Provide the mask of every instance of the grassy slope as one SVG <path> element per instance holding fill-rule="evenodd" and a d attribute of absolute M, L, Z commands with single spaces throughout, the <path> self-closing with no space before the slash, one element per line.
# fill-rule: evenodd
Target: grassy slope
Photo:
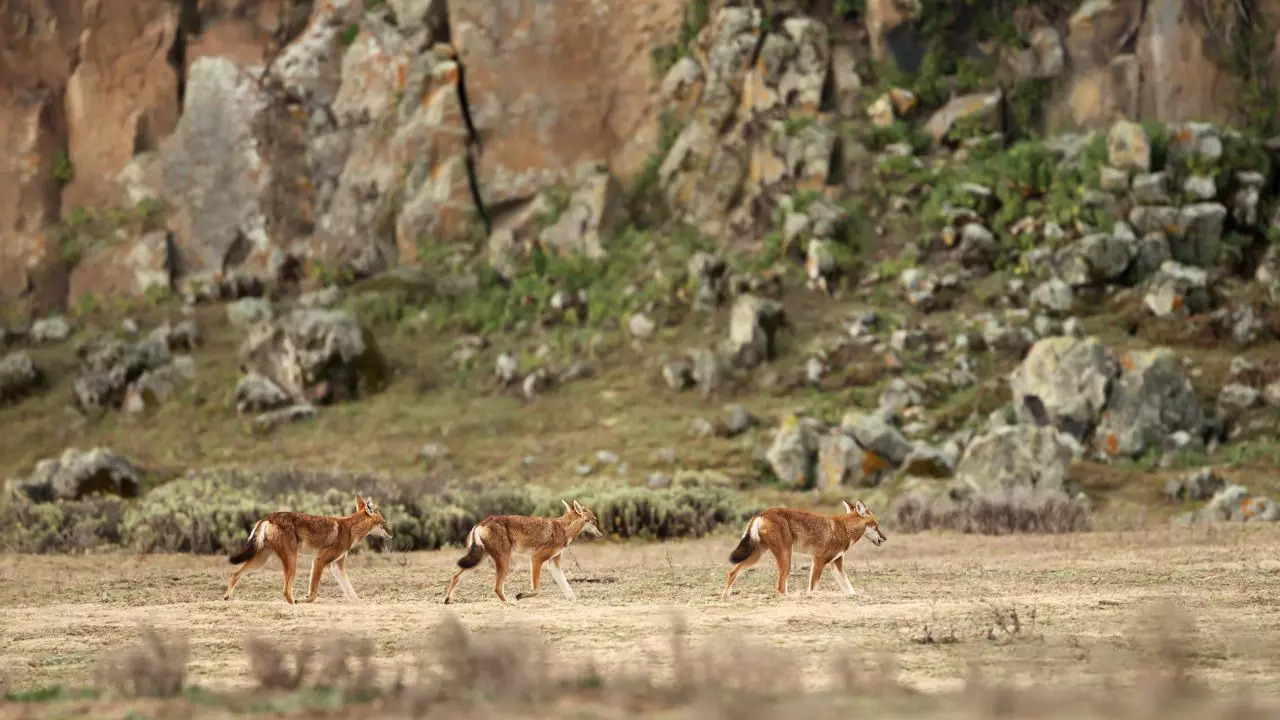
<path fill-rule="evenodd" d="M 804 408 L 835 422 L 846 409 L 874 407 L 880 388 L 895 375 L 868 351 L 833 372 L 822 390 L 786 386 L 799 373 L 808 349 L 819 336 L 843 334 L 843 323 L 860 309 L 875 308 L 896 325 L 926 323 L 944 336 L 954 333 L 965 317 L 981 310 L 969 296 L 951 311 L 924 316 L 896 299 L 887 284 L 827 299 L 803 290 L 789 290 L 785 301 L 795 327 L 782 336 L 782 355 L 774 365 L 784 381 L 782 390 L 761 389 L 751 380 L 729 383 L 707 400 L 696 391 L 674 394 L 661 382 L 660 356 L 715 341 L 726 331 L 727 307 L 707 324 L 688 320 L 643 343 L 631 342 L 618 330 L 567 330 L 548 334 L 544 340 L 497 337 L 472 370 L 459 371 L 448 364 L 457 336 L 428 330 L 410 331 L 394 326 L 376 327 L 377 339 L 396 370 L 390 387 L 357 403 L 324 408 L 316 421 L 284 427 L 270 436 L 254 435 L 230 404 L 238 374 L 236 350 L 242 333 L 228 325 L 223 306 L 202 306 L 195 315 L 204 340 L 196 355 L 198 381 L 154 414 L 135 416 L 114 412 L 99 420 L 79 421 L 66 409 L 76 366 L 72 343 L 32 348 L 32 355 L 52 380 L 41 394 L 0 410 L 0 465 L 9 477 L 25 474 L 39 458 L 57 455 L 67 446 L 112 446 L 164 480 L 194 466 L 294 466 L 409 473 L 424 469 L 417 452 L 425 442 L 448 446 L 454 471 L 462 477 L 525 479 L 554 487 L 576 483 L 578 463 L 593 464 L 596 450 L 617 452 L 627 469 L 598 469 L 640 483 L 649 472 L 705 467 L 750 480 L 756 447 L 768 443 L 768 423 L 784 412 Z M 1173 326 L 1148 321 L 1131 337 L 1115 309 L 1102 305 L 1083 325 L 1118 351 L 1163 342 L 1190 356 L 1202 370 L 1194 382 L 1207 403 L 1226 380 L 1232 350 L 1178 337 Z M 555 360 L 586 359 L 597 371 L 593 377 L 551 390 L 531 403 L 498 390 L 490 376 L 493 358 L 500 349 L 527 356 L 541 342 L 548 342 Z M 1109 467 L 1082 462 L 1073 475 L 1103 503 L 1146 504 L 1155 500 L 1168 473 L 1151 472 L 1151 463 L 1121 462 Z M 1184 467 L 1211 462 L 1256 491 L 1277 490 L 1272 471 L 1280 456 L 1265 436 L 1224 447 L 1214 458 L 1187 458 Z M 693 439 L 688 430 L 694 417 L 714 418 L 725 402 L 741 402 L 766 423 L 742 437 Z M 1007 399 L 1007 392 L 970 388 L 933 401 L 928 416 L 959 426 L 972 413 L 982 416 Z M 76 321 L 82 335 L 119 325 L 123 309 L 97 309 Z M 132 307 L 128 313 L 146 330 L 180 314 L 174 305 Z M 988 354 L 977 357 L 982 377 L 1003 380 L 1017 359 Z M 1274 342 L 1242 353 L 1266 368 Z M 795 504 L 834 503 L 834 499 L 790 494 L 777 499 Z M 929 364 L 908 359 L 906 373 L 928 371 Z M 676 451 L 677 463 L 668 466 L 659 456 L 664 447 Z M 1274 420 L 1274 410 L 1259 410 L 1251 417 Z"/>

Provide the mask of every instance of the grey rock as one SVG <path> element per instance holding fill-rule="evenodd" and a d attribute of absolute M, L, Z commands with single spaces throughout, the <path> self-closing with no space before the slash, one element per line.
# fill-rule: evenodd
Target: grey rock
<path fill-rule="evenodd" d="M 1164 262 L 1172 259 L 1171 247 L 1165 234 L 1161 232 L 1153 232 L 1145 235 L 1137 241 L 1135 257 L 1129 268 L 1128 276 L 1131 282 L 1135 283 L 1143 281 L 1157 273 Z"/>
<path fill-rule="evenodd" d="M 1230 383 L 1223 387 L 1216 398 L 1218 406 L 1230 412 L 1236 413 L 1262 405 L 1262 397 L 1260 392 L 1255 388 L 1239 383 Z"/>
<path fill-rule="evenodd" d="M 1136 175 L 1133 180 L 1132 189 L 1133 200 L 1140 205 L 1171 205 L 1173 201 L 1170 192 L 1168 175 L 1163 172 L 1156 172 Z"/>
<path fill-rule="evenodd" d="M 1148 290 L 1144 297 L 1144 304 L 1154 314 L 1161 317 L 1175 315 L 1197 314 L 1207 311 L 1211 306 L 1211 297 L 1209 293 L 1207 273 L 1201 268 L 1189 267 L 1173 260 L 1163 262 L 1150 282 Z"/>
<path fill-rule="evenodd" d="M 317 414 L 315 406 L 308 404 L 296 404 L 290 406 L 260 414 L 255 417 L 252 422 L 252 427 L 255 432 L 262 433 L 274 430 L 284 425 L 314 419 Z"/>
<path fill-rule="evenodd" d="M 1173 258 L 1179 262 L 1189 265 L 1207 267 L 1216 263 L 1221 256 L 1223 230 L 1228 211 L 1223 205 L 1213 202 L 1206 202 L 1184 206 L 1179 211 L 1177 224 L 1178 238 L 1170 243 Z"/>
<path fill-rule="evenodd" d="M 628 326 L 631 335 L 639 339 L 646 339 L 652 336 L 656 329 L 656 324 L 643 313 L 633 313 L 629 319 Z"/>
<path fill-rule="evenodd" d="M 879 484 L 889 466 L 872 455 L 868 455 L 853 438 L 838 430 L 824 435 L 819 441 L 818 458 L 817 487 L 821 490 L 834 490 L 845 485 L 864 487 L 872 487 Z"/>
<path fill-rule="evenodd" d="M 19 485 L 32 499 L 40 501 L 80 499 L 88 495 L 100 493 L 135 498 L 141 490 L 142 476 L 136 467 L 126 458 L 107 448 L 97 447 L 83 453 L 75 448 L 67 448 L 59 458 L 49 458 L 38 462 L 31 476 Z"/>
<path fill-rule="evenodd" d="M 287 393 L 270 380 L 256 373 L 249 373 L 240 379 L 234 393 L 233 402 L 238 414 L 257 413 L 280 408 L 293 403 Z"/>
<path fill-rule="evenodd" d="M 26 352 L 18 351 L 4 356 L 0 361 L 0 405 L 12 403 L 34 392 L 43 382 L 43 374 L 38 368 Z"/>
<path fill-rule="evenodd" d="M 1161 448 L 1166 438 L 1177 431 L 1185 431 L 1192 435 L 1199 434 L 1204 427 L 1205 417 L 1189 378 L 1177 356 L 1166 347 L 1125 353 L 1120 364 L 1123 369 L 1113 387 L 1094 438 L 1096 450 L 1108 455 L 1126 457 L 1139 457 L 1152 448 Z"/>
<path fill-rule="evenodd" d="M 1030 299 L 1033 306 L 1053 313 L 1064 314 L 1070 311 L 1074 302 L 1074 293 L 1070 285 L 1058 278 L 1052 278 L 1038 286 L 1032 291 Z"/>
<path fill-rule="evenodd" d="M 882 412 L 865 413 L 851 412 L 845 414 L 841 421 L 841 427 L 856 440 L 861 447 L 882 457 L 894 467 L 898 467 L 913 449 L 912 443 L 895 427 L 887 420 Z"/>
<path fill-rule="evenodd" d="M 299 296 L 298 303 L 301 307 L 308 308 L 316 308 L 327 309 L 335 307 L 341 300 L 341 290 L 335 285 L 327 285 L 326 287 L 305 293 Z"/>
<path fill-rule="evenodd" d="M 780 303 L 745 293 L 737 298 L 731 312 L 729 334 L 726 351 L 740 367 L 752 368 L 774 358 L 776 334 L 785 322 L 785 312 Z"/>
<path fill-rule="evenodd" d="M 661 371 L 663 380 L 670 389 L 680 391 L 688 388 L 694 385 L 693 370 L 691 363 L 687 359 L 681 358 L 663 363 Z"/>
<path fill-rule="evenodd" d="M 1040 425 L 1051 425 L 1081 440 L 1087 437 L 1095 425 L 1106 402 L 1112 381 L 1119 372 L 1119 365 L 1114 355 L 1095 338 L 1078 339 L 1073 337 L 1060 336 L 1039 340 L 1034 344 L 1024 360 L 1011 374 L 1010 383 L 1019 422 Z"/>
<path fill-rule="evenodd" d="M 228 321 L 233 327 L 244 328 L 271 320 L 274 315 L 272 305 L 267 299 L 256 297 L 245 297 L 226 304 L 226 309 Z"/>
<path fill-rule="evenodd" d="M 974 439 L 966 448 L 955 472 L 957 478 L 982 490 L 1024 487 L 1047 490 L 1063 490 L 1069 464 L 1080 454 L 1081 448 L 1072 437 L 1054 428 L 1020 424 L 995 429 Z"/>
<path fill-rule="evenodd" d="M 1136 206 L 1129 211 L 1128 222 L 1138 234 L 1143 235 L 1156 232 L 1168 234 L 1179 230 L 1180 215 L 1178 207 L 1167 206 Z"/>
<path fill-rule="evenodd" d="M 1183 192 L 1195 200 L 1203 202 L 1214 199 L 1217 195 L 1217 188 L 1213 177 L 1206 176 L 1190 176 L 1183 182 Z"/>
<path fill-rule="evenodd" d="M 799 420 L 793 415 L 789 415 L 782 423 L 765 455 L 775 475 L 784 486 L 795 489 L 801 489 L 809 486 L 814 475 L 818 446 L 818 436 L 809 424 Z"/>
<path fill-rule="evenodd" d="M 723 408 L 723 422 L 724 432 L 727 437 L 733 437 L 746 432 L 755 424 L 755 420 L 744 406 L 735 403 L 727 405 Z"/>
<path fill-rule="evenodd" d="M 40 319 L 33 322 L 28 332 L 28 336 L 32 342 L 38 344 L 60 342 L 70 337 L 71 333 L 71 327 L 67 320 L 60 316 L 54 316 Z"/>
<path fill-rule="evenodd" d="M 389 376 L 387 363 L 372 334 L 352 315 L 343 311 L 312 309 L 295 309 L 271 321 L 253 326 L 240 348 L 241 365 L 245 372 L 255 372 L 268 378 L 299 404 L 342 402 L 358 399 L 362 393 L 378 390 Z"/>

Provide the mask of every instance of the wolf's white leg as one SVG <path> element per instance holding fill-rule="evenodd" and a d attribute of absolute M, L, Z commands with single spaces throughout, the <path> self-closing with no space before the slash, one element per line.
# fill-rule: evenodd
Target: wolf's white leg
<path fill-rule="evenodd" d="M 569 600 L 576 600 L 576 596 L 570 587 L 564 574 L 561 568 L 552 563 L 546 566 L 555 581 L 560 588 L 565 598 Z"/>

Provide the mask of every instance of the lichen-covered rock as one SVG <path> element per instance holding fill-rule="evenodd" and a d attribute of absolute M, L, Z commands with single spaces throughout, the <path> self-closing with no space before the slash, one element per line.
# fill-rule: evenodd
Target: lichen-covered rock
<path fill-rule="evenodd" d="M 836 430 L 825 435 L 820 439 L 818 448 L 817 487 L 821 490 L 834 490 L 845 485 L 868 487 L 877 485 L 882 479 L 885 472 L 891 469 L 890 465 L 876 453 L 865 451 L 856 440 L 840 430 Z"/>
<path fill-rule="evenodd" d="M 1224 206 L 1215 202 L 1206 202 L 1187 205 L 1179 209 L 1176 234 L 1171 242 L 1171 250 L 1173 259 L 1186 265 L 1201 267 L 1208 267 L 1216 263 L 1221 256 L 1224 225 L 1228 212 Z"/>
<path fill-rule="evenodd" d="M 753 368 L 773 358 L 775 353 L 776 334 L 786 321 L 784 307 L 778 302 L 748 294 L 738 296 L 732 309 L 726 352 L 740 367 Z"/>
<path fill-rule="evenodd" d="M 340 311 L 313 309 L 296 309 L 287 314 L 251 329 L 240 350 L 241 366 L 246 373 L 256 373 L 268 379 L 299 404 L 338 402 L 357 399 L 362 393 L 374 391 L 384 385 L 388 372 L 386 361 L 372 336 L 353 315 Z"/>
<path fill-rule="evenodd" d="M 1138 457 L 1153 448 L 1160 448 L 1167 437 L 1180 430 L 1197 436 L 1204 428 L 1205 418 L 1191 382 L 1176 355 L 1166 347 L 1152 350 L 1125 353 L 1119 359 L 1121 373 L 1113 386 L 1094 438 L 1095 449 L 1113 456 Z"/>
<path fill-rule="evenodd" d="M 135 343 L 128 342 L 112 336 L 102 336 L 86 344 L 77 351 L 82 363 L 81 372 L 73 382 L 73 393 L 77 406 L 82 412 L 89 413 L 104 409 L 121 407 L 129 387 L 145 373 L 168 365 L 173 360 L 165 339 L 151 336 Z"/>
<path fill-rule="evenodd" d="M 1119 371 L 1119 364 L 1113 353 L 1094 337 L 1082 339 L 1065 336 L 1044 338 L 1034 344 L 1024 360 L 1011 374 L 1010 383 L 1019 422 L 1055 427 L 1083 441 L 1092 431 L 1107 400 L 1111 383 Z"/>
<path fill-rule="evenodd" d="M 982 490 L 1023 487 L 1047 490 L 1062 490 L 1070 463 L 1080 454 L 1081 447 L 1071 436 L 1052 427 L 1040 427 L 1024 424 L 1019 424 L 996 429 L 976 438 L 968 445 L 956 469 L 956 478 Z"/>
<path fill-rule="evenodd" d="M 841 427 L 858 441 L 861 446 L 869 452 L 880 457 L 882 461 L 893 467 L 898 467 L 913 450 L 913 444 L 904 437 L 902 433 L 888 421 L 883 411 L 867 413 L 855 412 L 846 413 L 841 420 Z"/>
<path fill-rule="evenodd" d="M 27 353 L 19 351 L 4 356 L 0 361 L 0 406 L 19 400 L 32 392 L 39 387 L 43 380 L 43 375 Z"/>
<path fill-rule="evenodd" d="M 135 498 L 141 489 L 142 477 L 139 471 L 129 460 L 109 449 L 98 447 L 85 452 L 69 447 L 57 458 L 49 458 L 39 461 L 31 475 L 19 483 L 19 487 L 33 500 L 42 501 L 78 499 L 93 493 L 102 493 Z"/>
<path fill-rule="evenodd" d="M 1138 251 L 1133 243 L 1112 234 L 1094 233 L 1061 250 L 1057 259 L 1059 271 L 1066 282 L 1073 287 L 1081 287 L 1115 280 L 1123 276 Z"/>
<path fill-rule="evenodd" d="M 1074 301 L 1074 294 L 1071 286 L 1061 279 L 1052 278 L 1033 289 L 1030 299 L 1033 306 L 1056 314 L 1063 314 L 1070 311 Z"/>
<path fill-rule="evenodd" d="M 1184 265 L 1174 260 L 1169 260 L 1162 263 L 1159 269 L 1150 281 L 1148 290 L 1144 297 L 1144 304 L 1152 313 L 1159 317 L 1204 313 L 1212 307 L 1212 299 L 1208 286 L 1207 274 L 1204 269 Z"/>
<path fill-rule="evenodd" d="M 71 336 L 71 326 L 62 316 L 52 316 L 39 319 L 32 323 L 28 336 L 33 343 L 52 343 L 64 341 Z"/>
<path fill-rule="evenodd" d="M 788 414 L 781 424 L 765 456 L 775 475 L 784 486 L 795 489 L 809 487 L 813 478 L 818 447 L 818 435 L 811 426 L 794 415 Z"/>
<path fill-rule="evenodd" d="M 196 375 L 196 369 L 193 359 L 189 356 L 179 356 L 169 363 L 142 373 L 126 390 L 122 407 L 128 412 L 136 413 L 154 409 L 167 402 L 177 394 L 180 389 L 193 381 Z"/>
<path fill-rule="evenodd" d="M 1151 145 L 1146 133 L 1140 124 L 1127 121 L 1120 121 L 1112 125 L 1107 135 L 1108 162 L 1112 167 L 1144 173 L 1151 169 Z M 1086 5 L 1099 4 L 1095 2 Z"/>

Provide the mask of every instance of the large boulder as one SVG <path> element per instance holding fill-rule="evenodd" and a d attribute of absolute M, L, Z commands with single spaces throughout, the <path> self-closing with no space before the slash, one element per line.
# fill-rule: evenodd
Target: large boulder
<path fill-rule="evenodd" d="M 287 314 L 252 328 L 240 348 L 241 372 L 258 374 L 280 388 L 297 404 L 323 404 L 357 399 L 361 393 L 375 391 L 384 385 L 388 374 L 387 364 L 371 333 L 353 316 L 346 312 L 320 309 L 295 309 Z"/>
<path fill-rule="evenodd" d="M 1082 447 L 1071 436 L 1052 427 L 1019 424 L 999 428 L 977 438 L 968 445 L 956 469 L 956 476 L 960 481 L 983 490 L 1023 487 L 1048 490 L 1062 490 L 1070 463 L 1080 454 Z"/>
<path fill-rule="evenodd" d="M 877 485 L 892 467 L 883 457 L 876 453 L 865 449 L 844 430 L 836 430 L 825 435 L 818 441 L 816 486 L 822 490 L 834 490 L 845 485 L 868 487 Z"/>
<path fill-rule="evenodd" d="M 1113 353 L 1095 338 L 1057 337 L 1044 338 L 1034 344 L 1021 365 L 1012 372 L 1010 380 L 1017 416 L 1020 422 L 1053 426 L 1082 441 L 1090 435 L 1107 401 L 1111 384 L 1119 371 L 1119 365 Z"/>
<path fill-rule="evenodd" d="M 1139 457 L 1152 448 L 1159 448 L 1170 435 L 1182 430 L 1197 436 L 1204 428 L 1206 419 L 1189 378 L 1177 356 L 1166 347 L 1151 350 L 1125 353 L 1118 359 L 1122 371 L 1112 389 L 1094 437 L 1094 444 L 1098 450 L 1113 456 Z"/>
<path fill-rule="evenodd" d="M 819 437 L 811 425 L 788 413 L 780 426 L 765 456 L 776 477 L 784 486 L 794 489 L 801 489 L 809 486 L 814 478 L 815 464 L 819 447 Z"/>
<path fill-rule="evenodd" d="M 134 343 L 111 335 L 97 337 L 77 350 L 83 367 L 73 382 L 73 394 L 76 406 L 82 412 L 89 413 L 120 407 L 126 398 L 129 388 L 147 372 L 157 370 L 170 364 L 172 359 L 167 342 L 161 337 L 151 336 Z"/>
<path fill-rule="evenodd" d="M 729 333 L 725 349 L 726 354 L 739 366 L 749 368 L 755 367 L 773 358 L 776 350 L 776 334 L 786 323 L 785 311 L 781 304 L 769 299 L 745 294 L 738 297 L 731 311 Z"/>
<path fill-rule="evenodd" d="M 136 497 L 141 490 L 142 476 L 138 469 L 126 458 L 109 449 L 98 447 L 82 453 L 74 448 L 67 448 L 60 457 L 40 460 L 31 475 L 18 483 L 18 487 L 33 500 L 42 501 L 77 499 L 93 493 L 113 494 L 123 497 Z"/>

